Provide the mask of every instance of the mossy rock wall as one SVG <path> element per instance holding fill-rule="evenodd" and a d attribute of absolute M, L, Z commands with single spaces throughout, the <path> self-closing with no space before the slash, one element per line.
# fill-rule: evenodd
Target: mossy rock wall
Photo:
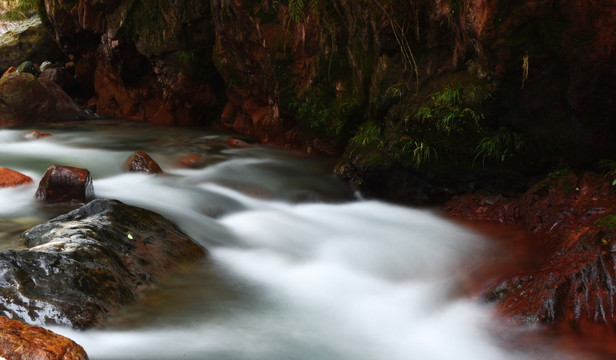
<path fill-rule="evenodd" d="M 611 30 L 616 24 L 616 0 L 609 0 L 598 5 L 576 0 L 567 2 L 527 0 L 515 2 L 466 0 L 424 1 L 360 0 L 204 1 L 134 0 L 44 0 L 45 20 L 62 49 L 74 59 L 84 96 L 97 111 L 105 115 L 170 124 L 213 123 L 258 137 L 263 142 L 346 155 L 340 174 L 361 184 L 363 172 L 390 168 L 450 173 L 482 172 L 497 169 L 534 173 L 564 166 L 592 167 L 597 159 L 616 150 L 611 134 L 616 130 L 612 115 L 616 109 L 615 69 L 616 39 Z"/>

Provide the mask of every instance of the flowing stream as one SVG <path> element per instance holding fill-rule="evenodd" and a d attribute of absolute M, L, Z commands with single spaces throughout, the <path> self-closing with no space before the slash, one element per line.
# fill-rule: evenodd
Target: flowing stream
<path fill-rule="evenodd" d="M 332 175 L 334 160 L 260 145 L 228 149 L 220 144 L 231 135 L 200 129 L 167 128 L 109 121 L 43 126 L 54 136 L 27 142 L 22 136 L 30 129 L 0 130 L 0 165 L 32 176 L 34 184 L 0 190 L 0 248 L 20 247 L 16 236 L 25 229 L 69 210 L 37 203 L 32 198 L 42 174 L 53 163 L 90 169 L 97 197 L 112 198 L 158 212 L 179 224 L 182 229 L 211 252 L 205 261 L 182 268 L 145 293 L 140 300 L 112 316 L 105 329 L 78 331 L 62 328 L 52 328 L 82 344 L 92 359 L 324 360 L 539 359 L 564 359 L 547 340 L 530 344 L 522 340 L 532 329 L 512 329 L 494 315 L 493 308 L 475 297 L 467 280 L 480 270 L 489 255 L 499 253 L 484 236 L 442 218 L 432 210 L 407 208 L 381 202 L 364 200 Z M 146 150 L 166 172 L 162 175 L 129 174 L 122 171 L 122 163 L 135 150 Z M 202 154 L 204 162 L 195 168 L 180 167 L 179 158 L 188 154 Z"/>

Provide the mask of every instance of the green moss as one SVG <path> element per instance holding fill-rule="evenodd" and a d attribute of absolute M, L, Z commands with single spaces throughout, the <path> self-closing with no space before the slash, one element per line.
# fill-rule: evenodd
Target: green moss
<path fill-rule="evenodd" d="M 383 136 L 381 126 L 372 121 L 368 121 L 363 124 L 360 127 L 354 135 L 349 141 L 351 152 L 350 156 L 361 157 L 365 165 L 370 166 L 383 165 L 385 161 L 384 156 L 384 147 Z"/>
<path fill-rule="evenodd" d="M 604 228 L 605 230 L 610 231 L 616 229 L 616 214 L 610 214 L 601 218 L 597 223 L 597 225 Z"/>
<path fill-rule="evenodd" d="M 521 136 L 514 131 L 506 127 L 502 126 L 496 131 L 483 138 L 477 146 L 475 150 L 476 153 L 475 160 L 481 159 L 482 164 L 485 168 L 486 161 L 497 161 L 504 162 L 508 159 L 515 156 L 523 150 L 525 143 Z"/>
<path fill-rule="evenodd" d="M 146 44 L 148 51 L 157 56 L 167 53 L 183 50 L 190 50 L 204 41 L 213 40 L 212 31 L 208 28 L 185 29 L 186 25 L 197 26 L 209 12 L 209 2 L 194 0 L 181 0 L 174 3 L 162 0 L 154 0 L 150 1 L 138 0 L 128 10 L 126 21 L 119 32 L 120 36 L 126 37 L 131 39 L 138 38 Z M 164 14 L 175 14 L 172 18 Z M 203 36 L 208 40 L 202 40 Z"/>
<path fill-rule="evenodd" d="M 43 25 L 49 28 L 51 24 L 50 23 L 46 9 L 45 2 L 45 0 L 37 0 L 36 5 L 36 10 Z"/>
<path fill-rule="evenodd" d="M 0 19 L 10 21 L 16 21 L 23 20 L 29 17 L 33 12 L 37 10 L 39 0 L 14 0 L 8 2 L 10 10 L 0 16 Z"/>

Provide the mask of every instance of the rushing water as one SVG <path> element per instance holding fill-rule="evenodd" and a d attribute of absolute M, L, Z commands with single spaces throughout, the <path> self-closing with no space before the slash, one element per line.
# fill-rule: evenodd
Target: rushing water
<path fill-rule="evenodd" d="M 68 209 L 43 206 L 31 198 L 43 173 L 52 163 L 88 168 L 93 176 L 96 195 L 151 209 L 178 223 L 182 229 L 210 251 L 209 259 L 182 269 L 111 318 L 107 328 L 80 332 L 62 328 L 52 329 L 75 339 L 95 359 L 328 360 L 533 359 L 563 359 L 547 342 L 520 345 L 518 340 L 531 330 L 510 329 L 495 316 L 491 307 L 474 298 L 466 285 L 488 254 L 496 253 L 480 235 L 444 219 L 432 211 L 407 208 L 376 201 L 363 201 L 331 175 L 332 160 L 263 146 L 228 149 L 219 144 L 228 136 L 197 129 L 172 129 L 108 121 L 41 128 L 54 136 L 29 142 L 22 137 L 28 130 L 0 130 L 0 165 L 31 175 L 35 184 L 0 190 L 0 235 L 2 249 L 19 246 L 14 237 L 28 227 L 50 218 Z M 141 149 L 146 151 L 166 170 L 164 175 L 127 174 L 122 171 L 122 163 L 133 151 Z M 204 154 L 204 164 L 189 170 L 178 165 L 181 155 Z"/>

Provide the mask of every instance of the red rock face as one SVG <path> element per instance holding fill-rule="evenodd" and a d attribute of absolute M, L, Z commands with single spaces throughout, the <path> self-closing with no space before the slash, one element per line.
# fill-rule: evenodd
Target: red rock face
<path fill-rule="evenodd" d="M 584 1 L 576 0 L 556 3 L 544 0 L 529 0 L 512 2 L 475 0 L 463 0 L 458 15 L 459 26 L 456 30 L 454 62 L 463 61 L 473 58 L 480 62 L 485 71 L 499 81 L 501 86 L 508 87 L 517 82 L 520 90 L 509 89 L 518 109 L 522 110 L 517 116 L 527 120 L 519 120 L 519 126 L 534 128 L 543 126 L 557 136 L 575 145 L 578 153 L 587 154 L 602 147 L 614 149 L 611 135 L 616 129 L 610 115 L 616 110 L 616 103 L 610 99 L 616 98 L 616 89 L 613 85 L 616 75 L 616 70 L 613 65 L 616 59 L 616 0 L 599 1 Z M 538 124 L 535 119 L 542 119 Z"/>
<path fill-rule="evenodd" d="M 143 151 L 139 150 L 134 153 L 127 159 L 124 167 L 127 171 L 132 172 L 139 172 L 151 174 L 163 173 L 163 171 L 158 164 L 148 154 Z"/>
<path fill-rule="evenodd" d="M 39 76 L 39 78 L 44 78 L 49 80 L 55 83 L 67 93 L 73 95 L 78 94 L 79 90 L 78 91 L 79 86 L 76 80 L 72 74 L 68 70 L 64 68 L 48 68 L 43 71 Z"/>
<path fill-rule="evenodd" d="M 87 360 L 88 356 L 83 348 L 71 340 L 40 327 L 26 325 L 18 321 L 4 317 L 0 317 L 0 355 L 6 359 L 39 360 Z"/>
<path fill-rule="evenodd" d="M 548 250 L 547 260 L 537 269 L 517 273 L 502 281 L 487 292 L 487 297 L 499 301 L 500 310 L 509 317 L 524 322 L 538 321 L 561 324 L 572 324 L 579 328 L 591 327 L 598 323 L 613 326 L 616 322 L 616 255 L 616 193 L 608 181 L 599 175 L 585 174 L 580 176 L 570 174 L 550 177 L 534 186 L 519 199 L 510 200 L 497 196 L 467 195 L 454 198 L 444 206 L 447 212 L 455 217 L 482 221 L 518 224 L 541 240 L 536 244 L 536 250 Z"/>
<path fill-rule="evenodd" d="M 34 198 L 50 203 L 78 201 L 76 202 L 86 202 L 90 200 L 94 197 L 94 191 L 92 183 L 92 179 L 88 170 L 84 169 L 67 166 L 54 165 L 47 169 L 40 182 Z"/>
<path fill-rule="evenodd" d="M 167 125 L 191 125 L 209 122 L 208 116 L 217 112 L 221 104 L 219 84 L 212 67 L 210 35 L 212 31 L 206 2 L 193 1 L 175 5 L 168 1 L 157 0 L 153 2 L 128 5 L 121 2 L 95 2 L 82 0 L 69 7 L 64 1 L 53 0 L 46 3 L 49 20 L 56 40 L 74 60 L 77 79 L 91 109 L 105 116 L 135 120 Z"/>
<path fill-rule="evenodd" d="M 612 114 L 616 112 L 616 87 L 612 86 L 616 77 L 616 13 L 616 0 L 555 2 L 547 0 L 497 1 L 484 0 L 388 2 L 381 8 L 373 2 L 332 1 L 328 10 L 313 11 L 306 5 L 297 19 L 284 2 L 262 4 L 244 0 L 184 1 L 153 0 L 148 3 L 103 2 L 84 0 L 73 2 L 46 0 L 50 30 L 63 50 L 74 60 L 77 79 L 90 107 L 103 115 L 157 123 L 187 125 L 221 120 L 219 125 L 258 137 L 263 142 L 298 146 L 325 151 L 339 151 L 333 138 L 318 142 L 312 138 L 326 136 L 310 133 L 313 129 L 301 122 L 315 114 L 303 114 L 291 105 L 295 101 L 312 105 L 320 98 L 313 93 L 321 86 L 328 98 L 317 105 L 331 111 L 356 103 L 357 113 L 347 120 L 340 114 L 327 118 L 327 122 L 349 121 L 347 132 L 355 130 L 374 114 L 399 122 L 405 117 L 375 100 L 381 98 L 393 82 L 410 75 L 404 74 L 399 34 L 394 34 L 392 20 L 403 22 L 407 43 L 417 58 L 419 94 L 428 96 L 451 73 L 461 74 L 474 65 L 474 78 L 467 75 L 461 81 L 476 81 L 498 90 L 497 107 L 507 114 L 500 125 L 538 134 L 546 139 L 563 139 L 567 151 L 589 164 L 593 153 L 612 152 L 616 147 L 610 136 L 616 131 Z M 341 131 L 330 137 L 346 141 L 350 134 Z"/>
<path fill-rule="evenodd" d="M 33 182 L 33 181 L 30 177 L 10 169 L 2 167 L 0 167 L 0 188 L 12 187 Z"/>

